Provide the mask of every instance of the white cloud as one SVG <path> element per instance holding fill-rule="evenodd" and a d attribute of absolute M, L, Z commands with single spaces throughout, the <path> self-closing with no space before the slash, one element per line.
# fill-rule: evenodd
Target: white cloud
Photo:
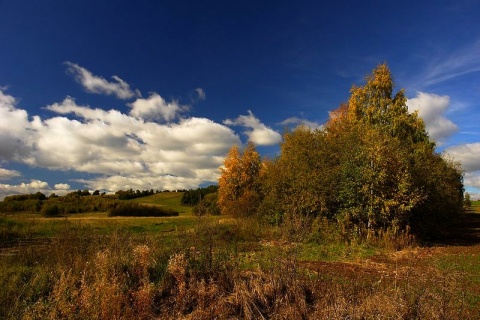
<path fill-rule="evenodd" d="M 69 184 L 63 183 L 58 183 L 60 184 L 55 184 L 54 187 L 55 189 L 60 190 L 70 190 L 70 188 L 71 188 Z"/>
<path fill-rule="evenodd" d="M 425 122 L 427 130 L 431 138 L 441 144 L 449 137 L 458 130 L 457 125 L 447 118 L 446 119 L 445 114 L 450 105 L 450 98 L 447 96 L 441 96 L 429 93 L 418 92 L 416 97 L 407 100 L 407 105 L 410 112 L 418 111 L 419 115 Z"/>
<path fill-rule="evenodd" d="M 137 90 L 132 90 L 129 84 L 116 75 L 112 76 L 113 82 L 110 82 L 99 76 L 93 75 L 91 72 L 75 63 L 69 62 L 64 62 L 68 66 L 67 71 L 74 76 L 76 81 L 83 86 L 86 91 L 88 92 L 100 94 L 113 95 L 120 99 L 129 99 L 142 94 Z"/>
<path fill-rule="evenodd" d="M 147 99 L 140 98 L 128 105 L 131 107 L 130 115 L 144 120 L 157 121 L 166 121 L 168 122 L 174 120 L 180 112 L 188 110 L 190 108 L 187 106 L 181 106 L 177 101 L 167 102 L 161 96 L 156 93 L 152 93 Z"/>
<path fill-rule="evenodd" d="M 15 177 L 21 176 L 21 173 L 15 170 L 10 170 L 2 168 L 0 168 L 0 180 L 7 180 L 12 178 Z"/>
<path fill-rule="evenodd" d="M 197 99 L 200 100 L 204 100 L 206 99 L 206 95 L 205 91 L 201 88 L 196 88 L 195 90 L 198 96 Z"/>
<path fill-rule="evenodd" d="M 449 157 L 456 161 L 460 162 L 464 171 L 464 184 L 467 188 L 474 188 L 480 193 L 480 142 L 475 142 L 477 143 L 472 143 L 459 145 L 447 148 L 444 152 Z M 472 196 L 476 194 L 469 191 Z"/>
<path fill-rule="evenodd" d="M 464 176 L 464 184 L 467 186 L 475 188 L 480 190 L 480 170 L 476 170 L 478 171 L 468 172 L 466 172 Z"/>
<path fill-rule="evenodd" d="M 436 57 L 432 59 L 425 73 L 419 83 L 423 83 L 425 85 L 430 85 L 440 83 L 444 81 L 452 79 L 471 73 L 480 71 L 480 39 L 463 47 L 456 49 L 448 54 L 440 55 L 436 52 Z"/>
<path fill-rule="evenodd" d="M 17 109 L 15 98 L 2 92 L 4 91 L 0 87 L 0 160 L 19 160 L 26 157 L 31 146 L 31 144 L 28 138 L 29 136 L 30 124 L 28 120 L 28 114 L 25 110 Z"/>
<path fill-rule="evenodd" d="M 241 115 L 234 120 L 228 119 L 224 120 L 224 125 L 237 126 L 242 126 L 248 128 L 244 133 L 248 136 L 249 140 L 258 145 L 271 145 L 278 144 L 281 140 L 281 136 L 279 133 L 268 127 L 265 124 L 261 123 L 259 119 L 255 117 L 253 113 L 248 109 L 248 115 Z"/>
<path fill-rule="evenodd" d="M 16 185 L 4 184 L 0 184 L 0 199 L 2 199 L 9 195 L 20 194 L 29 194 L 39 192 L 41 192 L 47 196 L 48 196 L 52 193 L 59 195 L 63 195 L 71 191 L 68 184 L 56 184 L 52 189 L 47 182 L 39 180 L 33 179 L 28 183 L 23 183 Z"/>
<path fill-rule="evenodd" d="M 69 170 L 93 174 L 93 178 L 82 180 L 90 190 L 114 191 L 125 188 L 144 189 L 164 189 L 193 188 L 204 182 L 217 180 L 219 175 L 218 169 L 230 147 L 234 144 L 240 145 L 241 141 L 234 131 L 228 127 L 204 118 L 188 118 L 169 123 L 159 123 L 146 120 L 115 110 L 105 110 L 92 108 L 86 105 L 77 105 L 73 98 L 67 97 L 61 102 L 49 105 L 45 108 L 56 113 L 56 117 L 44 118 L 37 116 L 29 117 L 27 111 L 15 108 L 13 98 L 3 94 L 0 89 L 0 100 L 4 105 L 0 107 L 0 113 L 10 112 L 14 114 L 5 114 L 11 121 L 3 121 L 0 116 L 0 132 L 15 132 L 11 145 L 11 150 L 4 147 L 4 135 L 0 141 L 0 153 L 4 160 L 15 161 L 53 170 Z M 5 185 L 1 186 L 3 194 L 10 194 L 28 191 L 27 185 Z M 55 193 L 69 188 L 68 184 L 59 184 L 54 186 Z M 17 144 L 17 140 L 26 142 Z"/>
<path fill-rule="evenodd" d="M 303 125 L 308 127 L 313 130 L 322 128 L 322 125 L 317 123 L 318 122 L 309 121 L 309 120 L 296 117 L 292 117 L 288 118 L 279 123 L 279 125 L 286 126 L 293 125 L 297 126 L 299 125 Z"/>
<path fill-rule="evenodd" d="M 465 144 L 451 147 L 446 149 L 445 152 L 449 155 L 454 159 L 461 162 L 462 166 L 465 171 L 470 172 L 480 170 L 480 142 L 475 143 Z"/>

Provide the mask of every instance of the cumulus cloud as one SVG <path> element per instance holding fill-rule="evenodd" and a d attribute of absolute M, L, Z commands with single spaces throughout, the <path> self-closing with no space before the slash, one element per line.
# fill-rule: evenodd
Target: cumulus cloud
<path fill-rule="evenodd" d="M 480 155 L 480 142 L 475 142 L 477 143 L 472 143 L 459 145 L 447 148 L 444 152 L 449 157 L 455 160 L 460 162 L 464 171 L 464 185 L 467 187 L 476 189 L 478 191 L 472 193 L 471 190 L 469 192 L 471 196 L 475 196 L 474 199 L 480 199 Z"/>
<path fill-rule="evenodd" d="M 88 70 L 72 62 L 64 62 L 68 67 L 67 72 L 74 76 L 75 80 L 88 92 L 109 95 L 113 95 L 120 99 L 128 99 L 140 96 L 140 92 L 137 90 L 132 90 L 129 84 L 116 75 L 111 78 L 115 81 L 110 82 L 99 76 L 94 75 Z"/>
<path fill-rule="evenodd" d="M 8 180 L 15 177 L 21 176 L 21 173 L 15 170 L 10 170 L 2 168 L 0 168 L 0 180 Z"/>
<path fill-rule="evenodd" d="M 15 98 L 4 93 L 1 87 L 0 90 L 0 160 L 4 160 L 8 161 L 13 160 L 19 160 L 28 157 L 28 152 L 31 146 L 31 141 L 29 141 L 29 136 L 30 124 L 28 118 L 28 113 L 24 110 L 16 108 L 16 102 Z"/>
<path fill-rule="evenodd" d="M 29 194 L 39 192 L 41 192 L 48 196 L 52 193 L 59 195 L 64 195 L 71 191 L 69 184 L 56 184 L 52 189 L 47 182 L 39 180 L 33 179 L 28 183 L 21 183 L 16 185 L 4 184 L 0 184 L 0 199 L 2 199 L 9 195 L 20 194 Z"/>
<path fill-rule="evenodd" d="M 469 186 L 480 190 L 480 171 L 475 171 L 473 172 L 466 172 L 464 176 L 464 184 Z"/>
<path fill-rule="evenodd" d="M 418 111 L 419 115 L 425 122 L 427 130 L 431 138 L 441 144 L 449 137 L 459 129 L 456 125 L 444 115 L 450 106 L 450 98 L 447 96 L 441 96 L 429 93 L 418 92 L 416 97 L 407 100 L 407 105 L 410 112 Z"/>
<path fill-rule="evenodd" d="M 48 183 L 43 181 L 37 180 L 31 180 L 31 182 L 29 183 L 22 183 L 18 185 L 0 184 L 0 197 L 3 198 L 7 195 L 12 194 L 34 193 L 39 191 L 41 192 L 49 189 Z"/>
<path fill-rule="evenodd" d="M 6 146 L 3 134 L 0 143 L 0 154 L 4 160 L 16 161 L 38 167 L 54 170 L 69 170 L 88 173 L 91 178 L 80 181 L 90 190 L 101 190 L 113 192 L 119 189 L 164 189 L 193 188 L 204 182 L 217 181 L 219 173 L 218 169 L 232 144 L 241 144 L 240 137 L 229 127 L 204 118 L 180 118 L 175 122 L 161 123 L 152 121 L 115 110 L 105 110 L 77 104 L 73 98 L 67 96 L 63 101 L 46 106 L 46 109 L 55 113 L 54 117 L 44 118 L 37 116 L 30 117 L 26 111 L 15 107 L 15 99 L 5 94 L 0 90 L 0 114 L 4 113 L 5 117 L 0 117 L 0 133 L 14 133 L 11 138 L 12 143 Z M 29 192 L 36 187 L 43 190 L 59 190 L 51 192 L 59 193 L 70 188 L 69 184 L 57 184 L 52 188 L 32 183 L 20 185 L 2 185 L 3 193 Z M 7 176 L 15 173 L 4 171 L 3 175 Z M 164 120 L 173 118 L 162 114 Z M 22 146 L 16 141 L 25 141 Z"/>
<path fill-rule="evenodd" d="M 303 125 L 308 127 L 313 130 L 322 128 L 322 125 L 317 123 L 318 122 L 309 121 L 309 120 L 296 117 L 291 117 L 286 119 L 279 123 L 279 125 L 286 126 L 295 125 L 293 126 Z"/>
<path fill-rule="evenodd" d="M 258 145 L 265 145 L 263 146 L 278 144 L 281 140 L 281 136 L 279 133 L 268 127 L 265 124 L 261 123 L 259 119 L 255 117 L 253 113 L 248 109 L 248 115 L 241 115 L 235 119 L 227 119 L 222 122 L 226 125 L 235 126 L 242 126 L 248 129 L 244 133 L 247 135 L 250 141 Z"/>
<path fill-rule="evenodd" d="M 151 93 L 151 95 L 146 99 L 139 98 L 134 102 L 128 105 L 131 107 L 130 115 L 141 119 L 153 121 L 171 121 L 175 119 L 180 112 L 186 111 L 190 108 L 187 106 L 182 106 L 176 101 L 166 102 L 159 94 L 155 93 Z"/>
<path fill-rule="evenodd" d="M 56 190 L 70 190 L 70 188 L 71 188 L 69 184 L 63 183 L 58 183 L 60 184 L 55 184 L 54 187 Z"/>
<path fill-rule="evenodd" d="M 473 143 L 460 145 L 451 147 L 446 149 L 445 152 L 449 155 L 454 159 L 461 162 L 464 170 L 468 172 L 480 170 L 480 142 L 476 142 L 478 143 Z"/>

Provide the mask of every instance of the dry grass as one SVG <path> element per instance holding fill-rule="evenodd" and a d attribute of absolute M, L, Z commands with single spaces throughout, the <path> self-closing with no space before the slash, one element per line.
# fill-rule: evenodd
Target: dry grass
<path fill-rule="evenodd" d="M 71 226 L 60 233 L 49 245 L 27 249 L 1 263 L 0 317 L 7 319 L 476 319 L 480 317 L 480 285 L 472 280 L 478 273 L 477 264 L 480 246 L 456 247 L 452 249 L 409 247 L 404 244 L 405 238 L 400 237 L 400 245 L 407 248 L 396 252 L 387 235 L 377 239 L 383 252 L 370 257 L 341 260 L 304 260 L 299 253 L 304 244 L 288 242 L 277 229 L 268 228 L 250 221 L 198 219 L 192 230 L 177 231 L 174 239 L 157 236 L 136 237 L 122 232 L 114 232 L 108 235 L 91 234 L 92 229 Z M 459 254 L 468 254 L 469 259 L 453 259 Z"/>

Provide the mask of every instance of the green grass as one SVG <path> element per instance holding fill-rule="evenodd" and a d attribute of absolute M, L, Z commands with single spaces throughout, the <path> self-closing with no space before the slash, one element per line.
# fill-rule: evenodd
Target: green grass
<path fill-rule="evenodd" d="M 171 234 L 172 232 L 192 229 L 195 224 L 196 217 L 191 215 L 192 207 L 181 205 L 180 201 L 183 193 L 171 192 L 164 192 L 149 196 L 126 201 L 144 204 L 160 206 L 166 209 L 171 209 L 180 212 L 179 217 L 108 217 L 108 212 L 91 212 L 67 214 L 54 218 L 50 218 L 42 217 L 39 213 L 27 212 L 1 215 L 0 220 L 0 239 L 7 239 L 11 240 L 29 238 L 48 238 L 53 237 L 61 233 L 66 228 L 82 226 L 80 227 L 90 230 L 89 232 L 93 234 L 104 235 L 111 234 L 118 231 L 127 231 L 139 235 L 148 235 L 165 236 Z"/>
<path fill-rule="evenodd" d="M 180 215 L 179 217 L 108 217 L 107 213 L 85 213 L 83 214 L 74 214 L 61 218 L 54 218 L 32 217 L 28 214 L 17 214 L 13 216 L 2 218 L 0 221 L 0 232 L 1 238 L 8 239 L 6 238 L 15 239 L 46 237 L 45 238 L 53 237 L 63 232 L 66 228 L 77 227 L 81 227 L 88 230 L 91 234 L 104 235 L 111 234 L 118 231 L 128 231 L 135 234 L 154 235 L 160 236 L 181 230 L 190 230 L 195 224 L 195 217 L 187 214 Z"/>
<path fill-rule="evenodd" d="M 167 209 L 171 209 L 178 212 L 183 213 L 187 213 L 187 214 L 192 212 L 192 207 L 188 206 L 181 205 L 181 198 L 184 192 L 162 192 L 150 196 L 133 199 L 127 201 L 144 204 L 156 205 L 164 207 Z"/>
<path fill-rule="evenodd" d="M 476 253 L 478 254 L 447 255 L 434 259 L 433 265 L 442 270 L 448 272 L 456 272 L 463 273 L 471 277 L 473 282 L 480 286 L 480 277 L 477 275 L 480 275 L 480 254 Z"/>
<path fill-rule="evenodd" d="M 480 213 L 480 200 L 475 200 L 477 201 L 472 201 L 471 208 L 474 211 L 478 213 Z"/>

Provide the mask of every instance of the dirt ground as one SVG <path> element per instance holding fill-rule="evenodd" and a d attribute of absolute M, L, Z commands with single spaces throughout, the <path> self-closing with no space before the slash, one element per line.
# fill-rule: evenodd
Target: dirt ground
<path fill-rule="evenodd" d="M 464 270 L 470 273 L 469 276 L 476 276 L 480 278 L 480 274 L 475 275 L 480 259 L 480 214 L 472 211 L 467 213 L 453 225 L 441 240 L 387 254 L 377 255 L 365 260 L 352 262 L 333 262 L 311 261 L 302 263 L 305 268 L 319 275 L 343 276 L 352 279 L 362 279 L 381 282 L 386 279 L 396 279 L 421 277 L 422 278 L 435 277 L 442 272 L 460 272 Z M 472 290 L 480 294 L 479 280 L 472 284 Z"/>

